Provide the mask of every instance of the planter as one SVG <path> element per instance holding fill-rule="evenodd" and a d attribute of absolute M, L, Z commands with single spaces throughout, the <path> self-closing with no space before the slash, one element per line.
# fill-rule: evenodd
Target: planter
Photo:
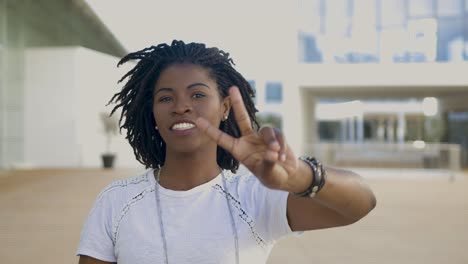
<path fill-rule="evenodd" d="M 102 154 L 101 158 L 102 158 L 103 163 L 103 167 L 106 169 L 110 169 L 113 168 L 115 159 L 115 154 Z"/>

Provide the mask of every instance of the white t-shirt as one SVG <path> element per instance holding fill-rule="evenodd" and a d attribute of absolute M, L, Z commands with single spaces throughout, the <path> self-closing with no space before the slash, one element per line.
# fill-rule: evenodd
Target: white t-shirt
<path fill-rule="evenodd" d="M 122 264 L 151 264 L 164 262 L 164 253 L 155 190 L 156 181 L 152 169 L 139 176 L 114 182 L 105 188 L 98 197 L 85 223 L 76 255 L 86 255 L 100 260 Z M 186 191 L 174 191 L 158 185 L 160 203 L 162 211 L 164 230 L 166 238 L 169 263 L 235 263 L 235 240 L 233 235 L 231 219 L 221 174 L 211 181 Z M 239 239 L 239 263 L 265 263 L 274 244 L 278 239 L 292 232 L 288 224 L 286 212 L 288 192 L 268 189 L 253 175 L 235 175 L 226 170 L 225 173 L 229 199 Z"/>

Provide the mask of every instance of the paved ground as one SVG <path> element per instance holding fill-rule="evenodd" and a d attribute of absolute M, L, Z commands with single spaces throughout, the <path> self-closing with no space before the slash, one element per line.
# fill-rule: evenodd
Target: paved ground
<path fill-rule="evenodd" d="M 393 179 L 386 177 L 372 177 L 367 180 L 379 198 L 377 208 L 366 218 L 355 224 L 347 227 L 309 232 L 299 237 L 286 238 L 278 243 L 269 259 L 269 264 L 285 263 L 356 264 L 394 263 L 403 264 L 468 264 L 468 177 L 462 176 L 451 182 L 445 177 L 415 177 L 405 180 L 400 177 Z M 91 170 L 35 170 L 0 174 L 0 262 L 8 264 L 25 263 L 46 263 L 50 264 L 77 263 L 77 259 L 74 255 L 83 222 L 98 192 L 111 181 L 135 174 L 133 170 L 115 171 Z"/>

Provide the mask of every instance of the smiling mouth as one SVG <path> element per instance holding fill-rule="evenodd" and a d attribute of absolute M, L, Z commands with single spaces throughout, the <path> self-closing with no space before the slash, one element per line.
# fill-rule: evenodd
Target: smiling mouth
<path fill-rule="evenodd" d="M 180 131 L 187 130 L 191 129 L 195 127 L 195 125 L 191 123 L 176 123 L 178 124 L 174 124 L 171 128 L 171 130 L 175 130 Z"/>

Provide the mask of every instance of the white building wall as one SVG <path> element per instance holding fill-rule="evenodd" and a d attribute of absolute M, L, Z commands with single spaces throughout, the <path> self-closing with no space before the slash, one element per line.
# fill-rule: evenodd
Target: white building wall
<path fill-rule="evenodd" d="M 25 163 L 35 167 L 101 167 L 100 155 L 105 151 L 105 139 L 99 113 L 106 109 L 105 105 L 117 89 L 116 83 L 120 73 L 116 70 L 117 58 L 82 48 L 72 47 L 66 48 L 38 48 L 26 50 L 25 59 L 26 63 L 25 94 L 25 149 Z M 123 136 L 117 136 L 113 142 L 113 149 L 117 154 L 116 167 L 134 167 L 138 165 L 128 144 L 123 140 Z"/>
<path fill-rule="evenodd" d="M 79 160 L 76 142 L 75 120 L 73 116 L 75 80 L 74 71 L 74 60 L 76 49 L 68 48 L 51 48 L 49 49 L 31 49 L 25 51 L 25 83 L 24 132 L 25 138 L 24 143 L 25 163 L 33 166 L 46 167 L 57 167 L 76 166 Z"/>
<path fill-rule="evenodd" d="M 75 74 L 77 87 L 76 92 L 78 99 L 74 114 L 77 121 L 77 140 L 80 153 L 80 160 L 81 166 L 88 167 L 98 167 L 102 164 L 100 154 L 106 151 L 106 139 L 99 113 L 104 112 L 110 113 L 114 105 L 105 106 L 115 93 L 120 91 L 122 85 L 116 83 L 129 69 L 128 65 L 117 68 L 118 59 L 95 51 L 82 48 L 77 49 Z M 122 130 L 122 134 L 115 135 L 111 142 L 110 150 L 117 154 L 116 167 L 136 167 L 141 166 L 134 157 L 133 150 L 125 138 L 126 130 Z M 120 111 L 115 113 L 120 119 Z"/>

